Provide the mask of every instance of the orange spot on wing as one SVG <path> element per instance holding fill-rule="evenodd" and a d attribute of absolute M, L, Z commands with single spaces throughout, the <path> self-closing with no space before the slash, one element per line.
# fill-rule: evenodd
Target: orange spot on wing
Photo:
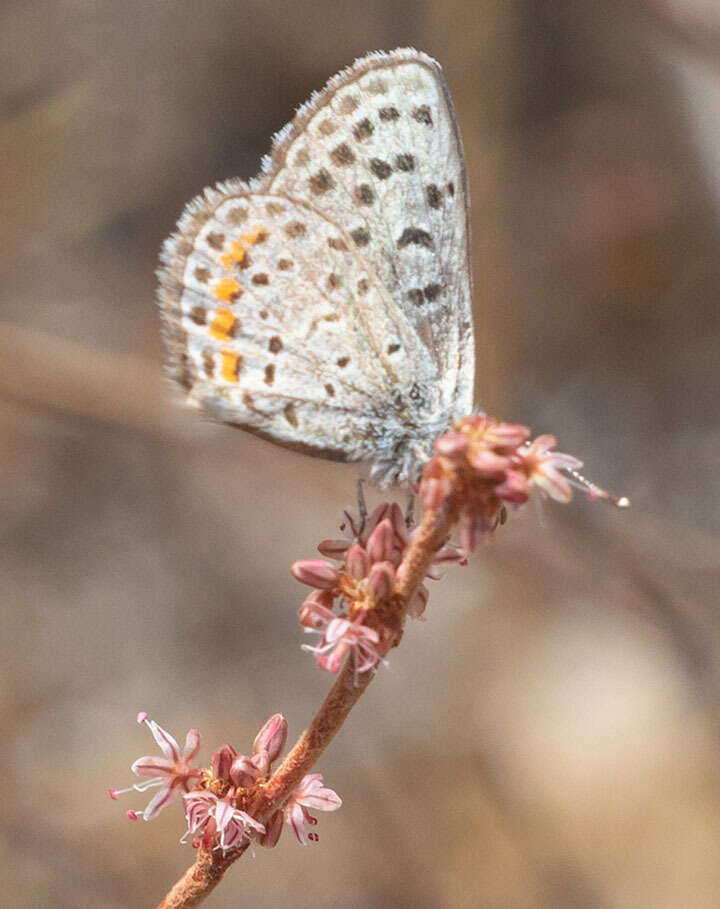
<path fill-rule="evenodd" d="M 257 226 L 250 231 L 244 233 L 240 236 L 243 243 L 254 244 L 264 241 L 268 235 L 266 230 L 263 227 Z"/>
<path fill-rule="evenodd" d="M 241 240 L 235 240 L 230 245 L 229 251 L 219 257 L 220 263 L 227 269 L 231 268 L 234 263 L 241 263 L 244 261 L 246 254 L 245 246 Z"/>
<path fill-rule="evenodd" d="M 237 321 L 235 315 L 228 309 L 221 308 L 217 310 L 210 328 L 210 334 L 217 339 L 223 341 L 228 339 Z"/>
<path fill-rule="evenodd" d="M 236 297 L 240 294 L 241 290 L 239 283 L 235 280 L 229 277 L 225 277 L 218 281 L 213 290 L 213 292 L 218 299 L 227 302 Z"/>
<path fill-rule="evenodd" d="M 240 356 L 230 351 L 222 351 L 221 356 L 222 361 L 221 370 L 222 378 L 226 381 L 234 383 L 238 383 L 238 376 L 240 365 Z"/>

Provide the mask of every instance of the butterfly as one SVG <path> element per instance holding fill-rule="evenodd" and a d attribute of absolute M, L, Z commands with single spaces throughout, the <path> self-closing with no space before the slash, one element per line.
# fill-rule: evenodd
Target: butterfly
<path fill-rule="evenodd" d="M 246 429 L 281 445 L 325 458 L 369 464 L 371 478 L 380 485 L 414 482 L 436 436 L 472 409 L 474 373 L 468 190 L 461 139 L 449 91 L 438 62 L 411 48 L 371 53 L 330 79 L 274 138 L 259 175 L 247 183 L 234 178 L 208 189 L 188 204 L 161 255 L 159 299 L 171 373 L 190 403 L 208 417 Z"/>

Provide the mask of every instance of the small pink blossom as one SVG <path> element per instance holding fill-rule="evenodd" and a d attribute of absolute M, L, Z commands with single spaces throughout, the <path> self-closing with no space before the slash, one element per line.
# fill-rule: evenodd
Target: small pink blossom
<path fill-rule="evenodd" d="M 141 815 L 146 821 L 153 818 L 176 796 L 188 791 L 198 778 L 202 775 L 202 770 L 191 768 L 191 763 L 199 750 L 201 742 L 199 733 L 194 728 L 188 731 L 182 752 L 174 738 L 154 721 L 149 720 L 145 712 L 140 712 L 137 718 L 139 723 L 144 724 L 149 728 L 164 756 L 143 756 L 134 762 L 131 769 L 136 775 L 149 778 L 124 790 L 109 789 L 110 798 L 116 800 L 120 794 L 132 791 L 143 792 L 151 788 L 160 787 L 143 811 L 129 811 L 127 816 L 134 820 Z"/>
<path fill-rule="evenodd" d="M 317 646 L 303 645 L 303 650 L 314 654 L 319 667 L 334 673 L 338 672 L 346 655 L 351 652 L 354 663 L 356 675 L 374 668 L 381 658 L 376 648 L 380 638 L 377 631 L 362 624 L 362 614 L 353 621 L 339 617 L 323 607 L 317 607 L 315 615 L 319 623 L 318 627 L 306 627 L 305 631 L 322 631 L 322 638 Z"/>
<path fill-rule="evenodd" d="M 305 845 L 310 841 L 317 842 L 317 834 L 307 831 L 307 827 L 317 825 L 317 819 L 310 813 L 309 809 L 317 811 L 334 811 L 341 807 L 342 801 L 334 790 L 324 787 L 322 774 L 314 773 L 304 776 L 300 784 L 291 794 L 284 806 L 273 814 L 266 825 L 266 831 L 259 841 L 267 848 L 275 847 L 280 837 L 284 822 L 292 829 L 300 845 Z"/>
<path fill-rule="evenodd" d="M 560 472 L 576 470 L 582 467 L 582 461 L 570 455 L 551 451 L 557 444 L 555 437 L 549 434 L 543 434 L 518 450 L 517 457 L 528 478 L 529 485 L 539 487 L 552 498 L 561 502 L 569 502 L 572 496 L 572 488 L 567 476 Z"/>
<path fill-rule="evenodd" d="M 217 837 L 217 848 L 227 851 L 247 843 L 252 837 L 265 833 L 265 827 L 246 812 L 236 808 L 232 801 L 234 791 L 230 790 L 222 799 L 207 790 L 197 790 L 184 795 L 184 801 L 189 835 L 196 836 L 200 833 L 203 845 L 208 846 Z"/>

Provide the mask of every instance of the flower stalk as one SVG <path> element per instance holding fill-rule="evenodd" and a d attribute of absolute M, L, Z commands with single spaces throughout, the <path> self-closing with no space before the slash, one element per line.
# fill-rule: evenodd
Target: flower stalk
<path fill-rule="evenodd" d="M 267 822 L 276 809 L 281 806 L 315 764 L 340 729 L 351 710 L 368 687 L 375 675 L 371 670 L 357 675 L 351 660 L 347 660 L 321 707 L 280 765 L 260 791 L 250 813 L 261 823 Z M 447 541 L 458 512 L 458 506 L 451 494 L 437 509 L 426 511 L 418 531 L 410 543 L 405 555 L 392 597 L 393 607 L 400 629 L 413 596 L 421 585 L 437 553 Z M 246 846 L 224 855 L 220 850 L 199 848 L 195 862 L 178 881 L 159 905 L 157 909 L 185 909 L 199 904 L 217 885 L 227 870 L 247 850 Z"/>
<path fill-rule="evenodd" d="M 304 631 L 321 636 L 315 645 L 303 647 L 314 655 L 318 667 L 337 676 L 320 709 L 275 770 L 287 740 L 287 722 L 281 713 L 271 716 L 256 735 L 251 754 L 237 753 L 229 743 L 217 749 L 208 768 L 191 766 L 201 742 L 198 732 L 190 729 L 182 751 L 171 735 L 141 713 L 137 719 L 148 726 L 164 756 L 139 758 L 131 769 L 146 779 L 127 790 L 109 790 L 113 800 L 124 792 L 160 788 L 143 812 L 127 811 L 129 818 L 153 818 L 174 796 L 183 799 L 188 833 L 197 852 L 195 861 L 159 904 L 159 909 L 177 909 L 199 905 L 252 843 L 273 848 L 287 825 L 301 844 L 317 841 L 313 811 L 333 812 L 343 804 L 338 794 L 324 784 L 322 774 L 311 771 L 375 676 L 376 667 L 400 642 L 407 617 L 421 618 L 429 597 L 426 578 L 438 579 L 440 567 L 453 562 L 462 563 L 505 520 L 507 512 L 523 505 L 534 490 L 563 503 L 570 499 L 573 485 L 583 487 L 590 495 L 626 508 L 628 500 L 616 498 L 583 479 L 577 472 L 582 463 L 575 458 L 555 451 L 555 438 L 544 434 L 531 441 L 527 427 L 497 422 L 481 414 L 461 419 L 435 442 L 435 455 L 426 465 L 416 491 L 425 511 L 420 525 L 411 530 L 397 504 L 384 504 L 361 518 L 345 511 L 342 529 L 347 539 L 323 540 L 318 547 L 321 557 L 295 562 L 291 570 L 296 579 L 314 589 L 299 608 L 299 619 Z M 449 543 L 452 530 L 457 527 L 462 549 Z"/>

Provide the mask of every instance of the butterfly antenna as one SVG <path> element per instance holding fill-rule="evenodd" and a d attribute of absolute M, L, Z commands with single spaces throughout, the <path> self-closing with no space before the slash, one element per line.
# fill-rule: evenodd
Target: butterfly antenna
<path fill-rule="evenodd" d="M 587 492 L 590 499 L 595 500 L 601 500 L 616 507 L 624 509 L 630 507 L 630 501 L 628 497 L 624 496 L 617 496 L 605 490 L 588 480 L 579 472 L 569 468 L 567 471 L 573 485 Z"/>

